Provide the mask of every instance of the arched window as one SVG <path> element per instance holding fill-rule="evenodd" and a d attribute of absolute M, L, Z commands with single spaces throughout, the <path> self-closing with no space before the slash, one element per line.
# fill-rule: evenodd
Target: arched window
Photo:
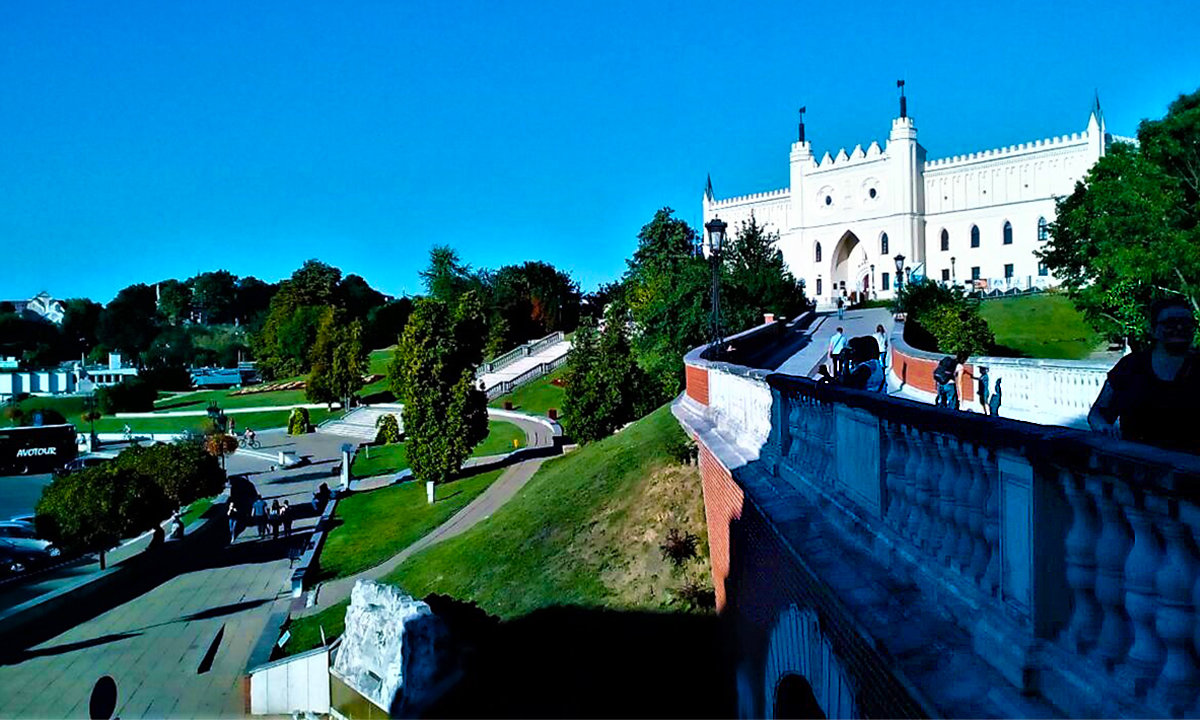
<path fill-rule="evenodd" d="M 886 232 L 881 234 L 880 243 L 880 254 L 886 257 L 889 253 L 889 240 Z"/>
<path fill-rule="evenodd" d="M 821 297 L 823 289 L 822 282 L 822 278 L 818 277 L 816 280 L 816 295 Z"/>
<path fill-rule="evenodd" d="M 1049 239 L 1048 228 L 1048 224 L 1045 218 L 1041 217 L 1038 222 L 1037 231 L 1037 237 L 1039 241 L 1045 241 Z"/>
<path fill-rule="evenodd" d="M 978 248 L 980 245 L 980 234 L 979 230 L 977 226 L 973 225 L 970 232 L 970 247 L 974 248 Z"/>
<path fill-rule="evenodd" d="M 815 245 L 815 262 L 819 263 L 822 262 L 822 250 L 821 245 L 818 241 Z"/>
<path fill-rule="evenodd" d="M 1006 221 L 1003 228 L 1003 244 L 1006 245 L 1012 244 L 1013 240 L 1013 234 L 1011 222 Z"/>
<path fill-rule="evenodd" d="M 949 235 L 947 230 L 943 229 L 941 233 L 940 240 L 940 245 L 941 251 L 949 251 Z"/>

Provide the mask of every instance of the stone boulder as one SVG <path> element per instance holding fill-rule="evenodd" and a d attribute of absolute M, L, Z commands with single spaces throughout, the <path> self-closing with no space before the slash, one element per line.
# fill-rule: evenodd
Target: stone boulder
<path fill-rule="evenodd" d="M 394 716 L 413 716 L 436 699 L 457 677 L 457 669 L 446 626 L 423 601 L 416 600 L 392 586 L 361 580 L 355 583 L 346 615 L 345 629 L 332 671 L 350 687 L 377 706 Z"/>

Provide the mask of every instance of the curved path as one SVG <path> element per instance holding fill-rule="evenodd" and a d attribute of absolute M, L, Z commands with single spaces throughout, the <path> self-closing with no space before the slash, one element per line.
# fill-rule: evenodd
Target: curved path
<path fill-rule="evenodd" d="M 319 585 L 316 591 L 318 604 L 293 612 L 293 617 L 301 617 L 318 612 L 349 597 L 357 580 L 375 580 L 386 575 L 418 552 L 462 533 L 490 516 L 516 494 L 533 476 L 546 458 L 541 457 L 515 463 L 504 470 L 500 477 L 470 503 L 449 519 L 385 562 L 354 575 L 325 582 Z M 522 420 L 507 414 L 493 418 L 515 423 L 526 433 L 527 448 L 544 448 L 554 446 L 554 435 L 542 424 L 532 420 Z M 468 460 L 463 467 L 470 467 L 496 461 L 494 458 L 481 457 Z"/>

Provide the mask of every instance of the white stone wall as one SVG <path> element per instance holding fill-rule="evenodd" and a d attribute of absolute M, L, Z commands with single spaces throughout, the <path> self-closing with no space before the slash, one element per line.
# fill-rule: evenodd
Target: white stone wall
<path fill-rule="evenodd" d="M 790 188 L 703 203 L 704 223 L 718 216 L 730 224 L 730 234 L 753 212 L 756 219 L 781 235 L 779 245 L 792 272 L 805 281 L 809 296 L 825 301 L 833 299 L 835 283 L 846 282 L 846 290 L 868 288 L 880 297 L 889 297 L 895 286 L 895 255 L 903 253 L 910 268 L 924 262 L 927 277 L 941 281 L 944 269 L 959 283 L 970 280 L 974 266 L 980 268 L 979 278 L 1004 287 L 1054 284 L 1052 277 L 1038 275 L 1038 220 L 1054 221 L 1055 196 L 1067 195 L 1103 153 L 1109 139 L 1100 113 L 1094 110 L 1082 132 L 959 156 L 926 161 L 913 118 L 896 118 L 882 147 L 878 141 L 814 158 L 810 143 L 794 143 L 790 150 Z M 841 248 L 856 241 L 858 245 L 849 266 L 838 264 L 846 254 Z M 979 226 L 980 246 L 970 248 L 970 228 Z M 1012 244 L 1003 245 L 1004 222 L 1012 223 Z M 941 230 L 949 232 L 949 249 L 941 250 Z M 1007 264 L 1013 265 L 1012 280 L 1004 280 Z M 888 273 L 889 291 L 882 290 L 883 273 Z M 887 251 L 882 246 L 882 234 L 887 233 Z M 821 261 L 816 260 L 817 243 L 821 246 Z"/>
<path fill-rule="evenodd" d="M 709 405 L 715 418 L 715 423 L 728 440 L 739 447 L 749 459 L 756 459 L 760 450 L 767 442 L 770 432 L 772 399 L 769 387 L 763 379 L 734 374 L 722 369 L 719 363 L 709 367 L 708 381 Z"/>

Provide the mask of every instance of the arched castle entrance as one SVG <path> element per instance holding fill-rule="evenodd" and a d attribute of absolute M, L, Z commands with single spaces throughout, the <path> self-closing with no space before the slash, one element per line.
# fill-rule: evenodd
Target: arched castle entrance
<path fill-rule="evenodd" d="M 869 299 L 871 290 L 873 290 L 869 259 L 866 248 L 852 231 L 847 230 L 837 243 L 831 257 L 831 270 L 830 274 L 833 284 L 832 298 L 843 296 L 853 300 Z"/>

